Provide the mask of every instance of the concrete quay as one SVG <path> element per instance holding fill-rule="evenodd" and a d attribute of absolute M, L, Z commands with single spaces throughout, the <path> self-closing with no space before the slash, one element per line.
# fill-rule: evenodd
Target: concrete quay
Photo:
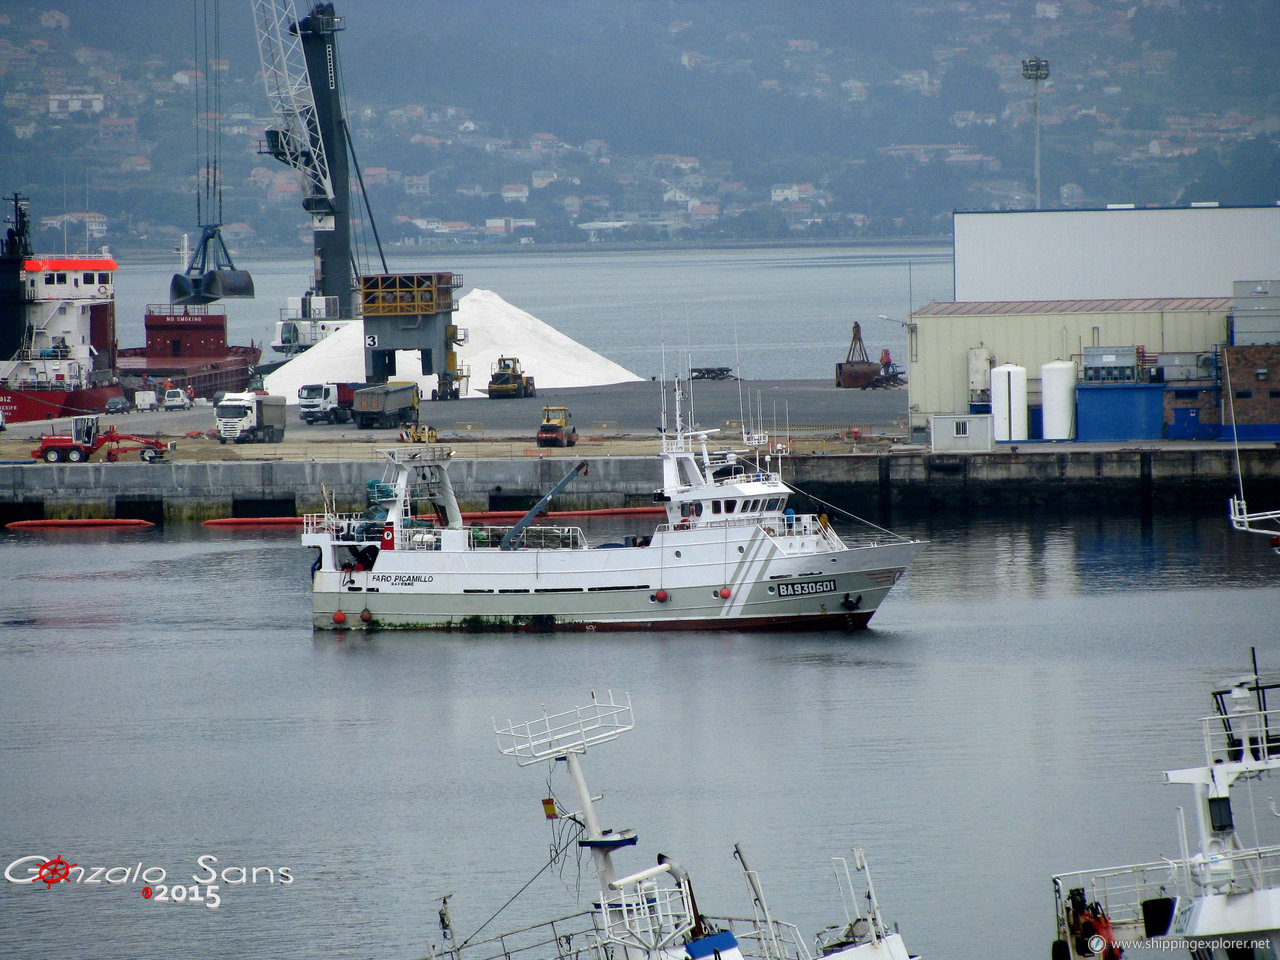
<path fill-rule="evenodd" d="M 901 435 L 907 392 L 839 390 L 830 383 L 695 382 L 694 394 L 701 426 L 720 429 L 724 445 L 732 446 L 748 403 L 757 411 L 751 419 L 788 444 L 791 454 L 781 461 L 784 477 L 805 492 L 884 525 L 936 516 L 1052 511 L 1189 513 L 1222 513 L 1238 486 L 1235 447 L 1216 441 L 1097 444 L 1066 442 L 1001 445 L 993 453 L 935 454 Z M 350 425 L 302 425 L 293 411 L 284 443 L 235 446 L 207 438 L 213 410 L 199 407 L 190 411 L 106 417 L 123 431 L 178 439 L 172 461 L 71 464 L 24 463 L 39 432 L 63 432 L 67 424 L 13 424 L 0 442 L 0 524 L 21 519 L 113 517 L 177 523 L 227 517 L 293 516 L 322 510 L 322 489 L 345 511 L 364 508 L 367 481 L 382 476 L 384 460 L 377 450 L 398 445 L 396 431 L 357 431 Z M 658 450 L 659 392 L 656 384 L 640 383 L 605 387 L 539 391 L 538 398 L 518 401 L 474 400 L 425 405 L 423 417 L 456 452 L 451 475 L 465 510 L 521 509 L 530 506 L 580 459 L 590 460 L 590 469 L 555 500 L 554 509 L 597 509 L 649 505 L 661 478 L 653 455 Z M 1251 507 L 1264 510 L 1280 505 L 1280 451 L 1276 444 L 1252 443 L 1239 448 L 1239 469 Z M 538 450 L 531 439 L 543 404 L 569 405 L 583 440 L 571 450 Z"/>
<path fill-rule="evenodd" d="M 784 477 L 803 492 L 883 524 L 943 514 L 967 515 L 1043 511 L 1187 513 L 1198 510 L 1223 513 L 1236 488 L 1235 452 L 1223 444 L 1104 449 L 1092 444 L 1058 444 L 1002 449 L 990 454 L 934 455 L 919 447 L 793 455 L 780 460 Z M 382 467 L 369 449 L 358 459 L 296 459 L 0 465 L 0 520 L 88 517 L 117 517 L 173 523 L 224 517 L 293 516 L 322 510 L 322 491 L 329 491 L 340 510 L 360 510 L 366 505 L 366 482 L 382 475 Z M 556 499 L 554 509 L 600 509 L 650 505 L 661 476 L 654 458 L 580 447 L 551 456 L 456 457 L 449 471 L 465 511 L 527 509 L 579 459 L 589 459 L 589 470 Z M 1280 503 L 1280 452 L 1274 446 L 1242 448 L 1240 464 L 1250 502 L 1259 510 Z"/>

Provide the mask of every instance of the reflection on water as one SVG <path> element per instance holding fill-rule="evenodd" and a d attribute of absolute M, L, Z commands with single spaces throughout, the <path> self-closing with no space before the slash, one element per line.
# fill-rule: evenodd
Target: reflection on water
<path fill-rule="evenodd" d="M 1189 798 L 1160 782 L 1160 771 L 1195 763 L 1208 686 L 1245 668 L 1251 644 L 1264 665 L 1280 666 L 1278 562 L 1261 538 L 1233 533 L 1219 520 L 980 522 L 902 530 L 932 541 L 873 620 L 873 629 L 855 634 L 329 634 L 309 629 L 308 555 L 292 530 L 0 533 L 0 724 L 0 860 L 36 854 L 89 864 L 155 864 L 188 879 L 204 854 L 226 865 L 290 867 L 295 884 L 225 886 L 220 910 L 144 901 L 136 887 L 0 884 L 0 932 L 7 943 L 38 943 L 47 955 L 97 957 L 106 938 L 127 936 L 133 957 L 174 957 L 203 940 L 219 955 L 422 957 L 435 930 L 433 898 L 449 894 L 457 929 L 469 935 L 539 870 L 547 853 L 546 770 L 517 768 L 494 749 L 492 717 L 523 719 L 583 703 L 593 689 L 631 692 L 638 728 L 583 760 L 610 827 L 635 827 L 641 843 L 621 861 L 627 870 L 647 867 L 658 850 L 678 857 L 692 873 L 704 910 L 749 911 L 731 847 L 741 841 L 775 911 L 810 933 L 842 917 L 827 858 L 866 846 L 882 903 L 915 952 L 961 960 L 1044 955 L 1052 935 L 1051 873 L 1176 853 L 1175 808 Z M 544 873 L 494 925 L 500 929 L 584 906 L 593 888 L 587 860 Z M 1236 819 L 1276 840 L 1265 785 Z M 585 523 L 593 541 L 629 533 L 612 520 Z M 990 904 L 998 904 L 1001 949 L 990 950 Z"/>

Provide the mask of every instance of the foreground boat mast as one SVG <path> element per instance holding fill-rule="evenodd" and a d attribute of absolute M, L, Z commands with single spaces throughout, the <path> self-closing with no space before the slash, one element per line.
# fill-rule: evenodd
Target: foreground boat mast
<path fill-rule="evenodd" d="M 630 695 L 620 702 L 608 691 L 602 698 L 592 694 L 589 704 L 555 714 L 543 713 L 533 721 L 493 723 L 500 753 L 515 758 L 520 766 L 564 762 L 579 810 L 564 812 L 553 797 L 542 801 L 547 820 L 567 820 L 582 828 L 576 845 L 591 852 L 600 886 L 593 908 L 477 940 L 484 927 L 460 941 L 455 936 L 448 896 L 439 898 L 441 929 L 448 947 L 431 949 L 430 956 L 472 960 L 716 960 L 814 960 L 796 926 L 773 918 L 757 876 L 747 865 L 740 846 L 733 848 L 745 874 L 753 910 L 750 917 L 701 914 L 687 872 L 673 859 L 659 852 L 655 865 L 619 878 L 613 854 L 638 842 L 634 831 L 603 828 L 580 763 L 588 748 L 607 743 L 635 727 Z M 846 922 L 817 935 L 823 960 L 911 960 L 899 935 L 886 929 L 868 879 L 869 918 L 862 915 L 853 899 L 853 917 L 845 903 Z M 866 870 L 860 852 L 855 851 L 856 870 Z M 557 842 L 555 861 L 569 844 Z"/>

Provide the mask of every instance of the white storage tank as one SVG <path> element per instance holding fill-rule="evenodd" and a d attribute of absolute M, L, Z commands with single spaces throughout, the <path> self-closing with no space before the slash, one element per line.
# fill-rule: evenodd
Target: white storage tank
<path fill-rule="evenodd" d="M 1011 363 L 994 367 L 991 372 L 991 407 L 994 420 L 994 438 L 996 442 L 1009 441 L 1023 441 L 1028 440 L 1027 373 L 1025 368 Z"/>
<path fill-rule="evenodd" d="M 1043 439 L 1048 440 L 1070 440 L 1075 438 L 1076 416 L 1075 396 L 1077 377 L 1076 365 L 1074 361 L 1055 360 L 1041 365 L 1042 410 L 1043 414 Z"/>

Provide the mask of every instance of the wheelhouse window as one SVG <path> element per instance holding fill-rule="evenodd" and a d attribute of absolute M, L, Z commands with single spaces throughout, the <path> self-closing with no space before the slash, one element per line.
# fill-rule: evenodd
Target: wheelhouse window
<path fill-rule="evenodd" d="M 738 502 L 734 500 L 725 500 L 725 512 L 729 514 L 734 513 Z"/>
<path fill-rule="evenodd" d="M 711 501 L 712 513 L 715 514 L 720 514 L 722 511 L 722 501 L 718 500 Z"/>
<path fill-rule="evenodd" d="M 95 274 L 92 272 L 85 272 L 82 276 L 82 281 L 87 285 L 92 285 L 95 281 Z"/>
<path fill-rule="evenodd" d="M 107 272 L 100 272 L 97 276 L 97 282 L 101 285 L 106 285 L 111 283 L 111 275 Z"/>

